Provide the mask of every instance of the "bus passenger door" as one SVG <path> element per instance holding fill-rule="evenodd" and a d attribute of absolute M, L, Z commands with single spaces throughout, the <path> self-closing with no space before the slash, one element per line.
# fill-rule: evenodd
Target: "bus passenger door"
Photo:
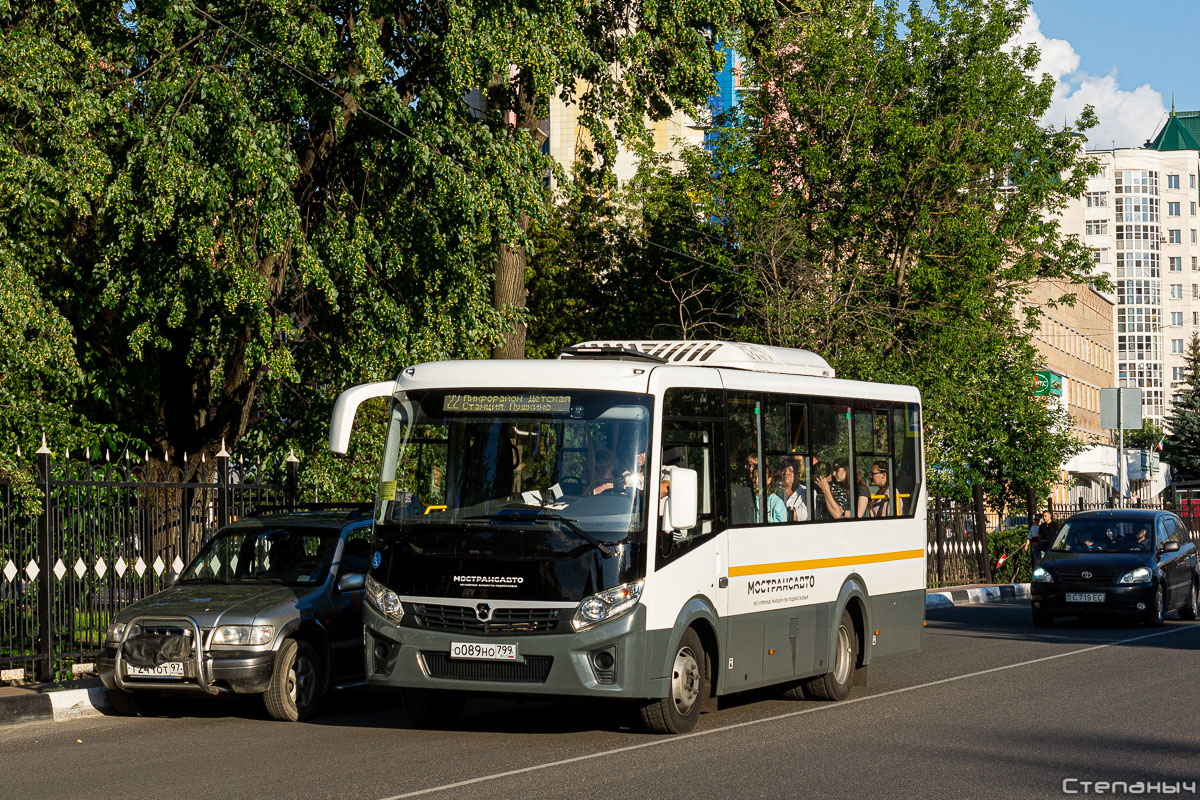
<path fill-rule="evenodd" d="M 724 442 L 724 398 L 715 371 L 677 370 L 668 367 L 655 369 L 655 377 L 672 378 L 677 371 L 694 383 L 687 387 L 669 386 L 663 390 L 664 408 L 657 468 L 668 466 L 684 467 L 696 471 L 698 484 L 697 526 L 687 531 L 659 532 L 655 566 L 672 597 L 673 615 L 692 598 L 702 597 L 718 617 L 718 636 L 724 639 L 723 622 L 727 605 L 727 559 L 725 531 L 728 517 L 721 477 L 726 457 Z M 712 383 L 707 387 L 694 385 L 698 383 Z"/>

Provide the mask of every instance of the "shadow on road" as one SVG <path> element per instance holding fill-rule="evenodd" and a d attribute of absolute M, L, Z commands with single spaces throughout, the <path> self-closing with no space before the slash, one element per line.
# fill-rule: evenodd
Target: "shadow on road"
<path fill-rule="evenodd" d="M 1004 639 L 1061 644 L 1093 645 L 1169 631 L 1178 631 L 1178 635 L 1164 635 L 1125 643 L 1119 646 L 1182 650 L 1200 650 L 1200 637 L 1187 635 L 1187 630 L 1200 632 L 1200 623 L 1178 620 L 1175 614 L 1170 615 L 1162 628 L 1151 628 L 1129 619 L 1096 617 L 1060 618 L 1049 628 L 1033 627 L 1028 600 L 1009 603 L 970 605 L 926 609 L 926 621 L 937 625 L 933 632 L 983 639 Z"/>

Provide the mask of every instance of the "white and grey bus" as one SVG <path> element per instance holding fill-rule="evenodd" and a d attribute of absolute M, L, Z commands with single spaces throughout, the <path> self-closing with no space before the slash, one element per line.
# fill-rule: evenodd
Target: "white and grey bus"
<path fill-rule="evenodd" d="M 920 398 L 916 388 L 836 379 L 825 360 L 807 351 L 708 341 L 585 342 L 548 361 L 440 361 L 405 368 L 397 379 L 344 391 L 333 411 L 330 448 L 345 453 L 358 404 L 371 397 L 390 397 L 390 421 L 382 463 L 364 615 L 367 676 L 371 684 L 404 688 L 405 706 L 417 724 L 444 722 L 460 713 L 466 692 L 636 699 L 651 730 L 680 733 L 694 727 L 703 706 L 717 696 L 777 684 L 792 697 L 844 699 L 877 658 L 918 650 L 924 615 L 925 535 Z"/>

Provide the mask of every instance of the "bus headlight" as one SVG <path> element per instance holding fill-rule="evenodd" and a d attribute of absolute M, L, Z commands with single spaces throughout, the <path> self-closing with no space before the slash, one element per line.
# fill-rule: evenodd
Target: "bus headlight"
<path fill-rule="evenodd" d="M 624 584 L 587 597 L 579 605 L 572 620 L 575 631 L 582 631 L 624 615 L 633 609 L 639 602 L 643 584 L 639 582 Z"/>
<path fill-rule="evenodd" d="M 403 619 L 404 613 L 401 602 L 397 594 L 384 586 L 368 575 L 365 582 L 365 596 L 368 602 L 375 608 L 393 621 L 398 623 Z"/>

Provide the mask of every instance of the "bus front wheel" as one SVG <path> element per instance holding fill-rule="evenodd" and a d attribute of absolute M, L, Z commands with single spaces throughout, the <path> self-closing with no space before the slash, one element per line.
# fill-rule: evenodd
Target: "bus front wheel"
<path fill-rule="evenodd" d="M 644 723 L 649 730 L 656 733 L 685 733 L 694 728 L 699 718 L 707 691 L 705 671 L 705 652 L 700 639 L 694 629 L 688 628 L 680 639 L 672 665 L 667 697 L 651 701 L 642 706 L 641 715 Z"/>
<path fill-rule="evenodd" d="M 805 694 L 815 699 L 835 701 L 841 701 L 849 697 L 853 677 L 859 653 L 859 644 L 857 632 L 851 616 L 848 610 L 844 610 L 836 633 L 835 652 L 830 671 L 822 675 L 809 679 L 805 685 Z"/>

